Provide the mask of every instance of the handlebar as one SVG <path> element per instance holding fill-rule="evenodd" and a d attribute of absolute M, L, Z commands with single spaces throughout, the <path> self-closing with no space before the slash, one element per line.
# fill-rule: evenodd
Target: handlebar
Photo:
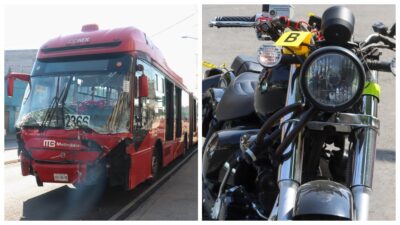
<path fill-rule="evenodd" d="M 392 62 L 376 62 L 371 61 L 367 62 L 367 65 L 369 69 L 374 70 L 385 72 L 392 72 L 391 66 Z"/>
<path fill-rule="evenodd" d="M 214 26 L 218 28 L 223 27 L 254 27 L 255 25 L 255 17 L 234 16 L 233 16 L 224 16 L 220 17 L 216 17 L 215 20 L 209 22 L 209 26 L 211 27 L 215 27 Z"/>
<path fill-rule="evenodd" d="M 364 46 L 369 47 L 367 46 L 373 44 L 377 43 L 382 42 L 390 48 L 392 49 L 396 47 L 396 41 L 393 39 L 389 37 L 385 36 L 381 34 L 372 34 L 365 40 L 364 45 Z"/>

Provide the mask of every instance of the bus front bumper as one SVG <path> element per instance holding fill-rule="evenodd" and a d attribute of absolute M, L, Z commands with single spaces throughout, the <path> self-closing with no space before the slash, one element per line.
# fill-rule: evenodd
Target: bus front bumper
<path fill-rule="evenodd" d="M 72 183 L 72 184 L 84 182 L 87 172 L 87 165 L 83 164 L 60 164 L 44 163 L 32 162 L 32 168 L 33 172 L 36 177 L 39 186 L 42 186 L 39 184 L 45 182 L 54 183 Z"/>

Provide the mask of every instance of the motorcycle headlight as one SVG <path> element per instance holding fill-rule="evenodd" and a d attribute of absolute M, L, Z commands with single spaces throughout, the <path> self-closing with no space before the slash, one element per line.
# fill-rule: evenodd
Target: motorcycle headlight
<path fill-rule="evenodd" d="M 262 66 L 269 67 L 273 67 L 277 65 L 278 65 L 281 60 L 282 56 L 282 53 L 281 48 L 274 45 L 263 45 L 259 48 L 258 53 L 258 61 Z"/>
<path fill-rule="evenodd" d="M 301 87 L 307 99 L 317 108 L 324 111 L 342 111 L 353 105 L 361 96 L 363 91 L 365 80 L 365 71 L 360 61 L 354 53 L 342 47 L 326 47 L 315 51 L 307 58 L 303 65 L 300 73 Z"/>

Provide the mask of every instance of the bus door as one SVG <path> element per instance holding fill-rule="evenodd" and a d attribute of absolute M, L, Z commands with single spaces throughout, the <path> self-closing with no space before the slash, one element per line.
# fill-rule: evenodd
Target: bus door
<path fill-rule="evenodd" d="M 132 155 L 131 170 L 131 183 L 136 184 L 140 183 L 146 179 L 151 175 L 151 166 L 154 144 L 151 140 L 153 139 L 151 129 L 156 118 L 154 106 L 155 107 L 156 96 L 154 87 L 155 85 L 155 77 L 151 65 L 146 60 L 138 59 L 137 65 L 143 65 L 143 71 L 136 71 L 133 91 L 137 92 L 134 96 L 133 128 L 133 142 L 135 150 Z M 139 78 L 142 76 L 146 76 L 148 80 L 148 96 L 144 97 L 140 97 L 138 93 L 139 87 Z"/>

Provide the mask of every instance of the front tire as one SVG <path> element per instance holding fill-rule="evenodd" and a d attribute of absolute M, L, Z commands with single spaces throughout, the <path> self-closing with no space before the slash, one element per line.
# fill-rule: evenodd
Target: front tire
<path fill-rule="evenodd" d="M 152 159 L 151 170 L 152 168 L 152 177 L 151 181 L 153 181 L 157 179 L 160 174 L 162 168 L 162 164 L 161 149 L 159 146 L 156 146 L 153 152 Z"/>

